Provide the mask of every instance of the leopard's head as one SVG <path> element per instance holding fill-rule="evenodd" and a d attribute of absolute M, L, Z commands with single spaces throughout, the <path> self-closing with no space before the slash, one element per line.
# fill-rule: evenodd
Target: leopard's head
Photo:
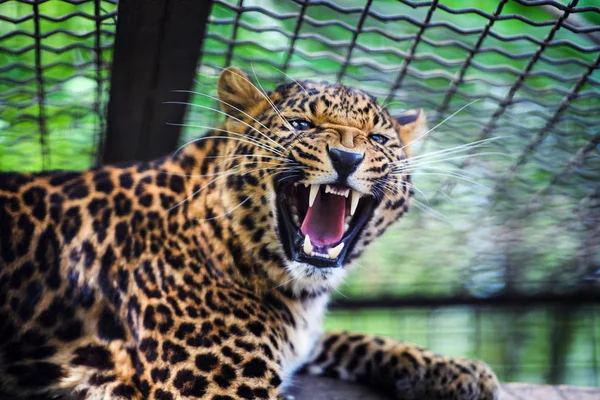
<path fill-rule="evenodd" d="M 228 180 L 225 203 L 232 211 L 230 219 L 246 250 L 253 252 L 257 260 L 267 266 L 267 271 L 275 282 L 285 283 L 295 290 L 316 291 L 338 284 L 350 261 L 361 255 L 367 245 L 382 233 L 406 211 L 413 192 L 408 167 L 408 146 L 413 136 L 425 127 L 425 116 L 421 110 L 410 110 L 397 117 L 392 117 L 372 96 L 340 84 L 306 81 L 283 84 L 271 92 L 263 92 L 240 69 L 230 68 L 222 73 L 217 87 L 224 112 L 228 114 L 225 126 L 235 145 L 230 146 L 230 171 L 237 171 Z"/>

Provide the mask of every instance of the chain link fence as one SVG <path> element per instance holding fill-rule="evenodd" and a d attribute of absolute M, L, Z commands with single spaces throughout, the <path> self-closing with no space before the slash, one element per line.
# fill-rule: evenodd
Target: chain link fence
<path fill-rule="evenodd" d="M 414 152 L 428 161 L 416 163 L 415 179 L 418 213 L 406 218 L 381 246 L 363 260 L 364 269 L 371 271 L 369 285 L 379 284 L 390 292 L 424 293 L 422 288 L 407 279 L 402 284 L 413 289 L 401 287 L 383 271 L 376 273 L 381 254 L 394 260 L 393 275 L 411 276 L 416 265 L 431 274 L 420 282 L 433 294 L 470 294 L 480 297 L 509 290 L 531 295 L 531 290 L 579 293 L 582 288 L 598 289 L 598 198 L 600 170 L 598 112 L 600 108 L 600 24 L 600 7 L 573 1 L 567 5 L 554 1 L 474 1 L 471 8 L 453 8 L 439 1 L 339 2 L 318 1 L 254 2 L 216 0 L 214 4 L 196 87 L 197 93 L 214 94 L 215 80 L 222 68 L 232 64 L 243 68 L 268 90 L 287 78 L 337 80 L 367 91 L 378 97 L 393 113 L 408 108 L 422 107 L 428 113 L 431 132 L 415 144 Z M 219 122 L 222 116 L 209 109 L 219 105 L 205 96 L 198 96 L 190 112 L 186 137 L 191 139 L 201 132 L 193 125 Z M 409 249 L 424 248 L 425 258 L 414 259 Z M 457 146 L 492 139 L 466 151 Z M 453 148 L 457 151 L 435 156 L 435 152 Z"/>
<path fill-rule="evenodd" d="M 116 1 L 105 0 L 73 1 L 0 1 L 0 170 L 43 170 L 60 168 L 71 169 L 88 168 L 101 150 L 102 138 L 105 123 L 104 112 L 108 91 L 108 75 L 112 59 L 112 48 L 115 33 L 117 8 Z"/>

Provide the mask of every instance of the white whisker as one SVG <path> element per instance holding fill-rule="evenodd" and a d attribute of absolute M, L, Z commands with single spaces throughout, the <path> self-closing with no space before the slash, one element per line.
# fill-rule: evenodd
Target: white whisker
<path fill-rule="evenodd" d="M 490 187 L 486 185 L 476 181 L 472 179 L 467 178 L 459 174 L 451 173 L 419 173 L 419 175 L 433 176 L 452 177 L 474 184 L 484 187 L 488 189 L 492 189 Z"/>
<path fill-rule="evenodd" d="M 435 130 L 446 122 L 460 112 L 469 106 L 480 100 L 481 99 L 477 99 L 472 101 L 465 105 L 449 116 L 435 126 L 408 143 L 408 144 L 404 145 L 401 149 L 404 149 L 413 143 L 419 140 L 420 140 L 427 135 Z"/>
<path fill-rule="evenodd" d="M 215 96 L 210 95 L 198 92 L 187 90 L 176 90 L 173 92 L 178 92 L 191 93 L 197 95 L 204 96 L 213 99 L 226 105 L 240 112 L 245 115 L 249 118 L 257 123 L 268 131 L 274 134 L 271 130 L 258 120 L 253 117 L 242 110 L 234 106 L 229 103 L 222 100 Z M 272 142 L 276 145 L 280 146 L 282 149 L 287 150 L 283 146 L 266 135 L 262 134 L 264 137 Z"/>
<path fill-rule="evenodd" d="M 176 104 L 185 105 L 207 109 L 218 113 L 226 116 L 239 122 L 261 135 L 266 137 L 268 139 L 272 140 L 262 132 L 255 127 L 238 118 L 227 113 L 221 110 L 215 109 L 215 108 L 203 105 L 184 102 L 168 101 L 163 104 Z M 288 150 L 281 145 L 277 143 L 284 150 Z M 187 126 L 187 124 L 180 124 L 184 126 Z M 215 128 L 209 128 L 214 129 Z"/>
<path fill-rule="evenodd" d="M 452 154 L 456 152 L 467 151 L 473 148 L 477 148 L 483 146 L 483 145 L 496 140 L 505 138 L 508 136 L 499 136 L 497 137 L 489 138 L 476 141 L 464 144 L 449 148 L 427 153 L 417 156 L 411 157 L 406 159 L 393 162 L 395 164 L 404 162 L 407 160 L 410 162 L 420 159 L 435 156 L 433 155 L 445 154 L 449 153 Z M 499 154 L 505 154 L 504 152 Z"/>
<path fill-rule="evenodd" d="M 291 277 L 291 278 L 282 283 L 281 283 L 274 287 L 268 290 L 270 291 L 274 290 L 280 287 L 285 285 L 290 282 L 294 280 L 294 277 Z"/>
<path fill-rule="evenodd" d="M 232 170 L 223 171 L 211 174 L 189 174 L 172 172 L 164 170 L 160 170 L 160 173 L 168 175 L 178 176 L 190 178 L 210 177 L 214 176 L 218 176 L 225 173 L 230 173 Z M 278 162 L 270 162 L 262 161 L 261 164 L 282 165 Z M 237 166 L 238 170 L 242 165 L 254 164 L 257 162 L 246 162 L 244 163 L 239 163 Z M 295 166 L 291 165 L 293 166 L 288 166 L 292 169 L 303 169 L 307 167 L 302 166 Z M 266 167 L 262 169 L 268 169 L 271 167 Z M 221 165 L 222 163 L 216 164 Z"/>
<path fill-rule="evenodd" d="M 224 217 L 232 213 L 237 209 L 247 202 L 249 200 L 255 195 L 258 193 L 255 193 L 250 195 L 236 206 L 232 209 L 222 214 L 210 218 L 198 219 L 200 218 L 195 219 L 200 222 L 209 221 Z M 259 182 L 267 178 L 272 176 L 274 172 L 271 172 L 262 177 L 258 180 Z"/>
<path fill-rule="evenodd" d="M 290 163 L 298 163 L 294 161 L 286 158 L 256 154 L 244 154 L 234 153 L 233 155 L 215 156 L 207 156 L 204 158 L 215 159 L 221 158 L 232 159 L 236 159 L 245 157 L 252 158 L 256 157 L 257 158 L 262 158 L 278 160 L 283 162 Z"/>
<path fill-rule="evenodd" d="M 217 180 L 225 176 L 229 176 L 240 171 L 228 171 L 224 174 L 216 177 L 198 189 L 193 193 L 185 199 L 175 205 L 168 210 L 169 212 L 176 208 L 180 206 L 189 200 L 194 197 L 204 189 Z M 290 170 L 290 166 L 285 168 L 261 168 L 244 172 L 246 174 L 253 172 L 259 171 L 264 169 L 277 170 Z"/>
<path fill-rule="evenodd" d="M 453 227 L 453 225 L 449 219 L 446 216 L 430 207 L 424 204 L 418 200 L 417 199 L 413 199 L 413 204 L 419 209 L 429 215 L 443 222 L 445 222 L 449 225 Z"/>
<path fill-rule="evenodd" d="M 329 282 L 327 282 L 327 284 L 331 290 L 335 291 L 337 293 L 346 299 L 348 299 L 348 296 L 347 296 L 337 289 L 334 285 Z"/>
<path fill-rule="evenodd" d="M 226 139 L 237 140 L 248 144 L 252 144 L 258 147 L 273 153 L 279 156 L 285 157 L 286 155 L 257 140 L 250 136 L 245 135 L 223 129 L 217 128 L 212 128 L 213 131 L 223 132 L 228 133 L 236 137 L 222 136 L 203 136 L 189 141 L 183 145 L 179 147 L 173 155 L 174 156 L 189 144 L 209 139 Z M 192 127 L 197 127 L 202 128 L 205 127 L 201 125 L 181 124 L 176 124 L 179 126 Z"/>
<path fill-rule="evenodd" d="M 305 89 L 303 85 L 302 85 L 295 79 L 283 71 L 271 65 L 268 66 L 274 69 L 284 75 L 288 78 L 293 81 L 302 88 L 302 89 L 305 93 L 305 94 L 309 95 L 309 92 Z"/>
<path fill-rule="evenodd" d="M 423 196 L 428 204 L 429 204 L 429 197 L 423 191 L 416 187 L 414 183 L 410 182 L 402 182 L 405 187 L 411 188 L 416 191 Z"/>
<path fill-rule="evenodd" d="M 244 75 L 237 73 L 233 71 L 229 70 L 228 72 L 236 75 L 244 80 L 249 83 L 256 88 L 259 93 L 263 96 L 275 111 L 282 120 L 282 121 L 293 133 L 294 131 L 293 127 L 290 126 L 288 121 L 282 116 L 274 105 L 273 105 L 271 100 L 266 93 L 258 81 L 256 74 L 252 65 L 251 66 L 254 74 L 257 81 L 261 87 L 260 90 L 249 78 Z M 226 67 L 215 67 L 213 68 L 219 69 L 223 71 L 227 69 Z"/>
<path fill-rule="evenodd" d="M 512 157 L 503 153 L 495 152 L 483 152 L 485 153 L 470 154 L 440 159 L 438 160 L 436 159 L 432 160 L 424 159 L 417 163 L 412 164 L 398 168 L 393 169 L 394 172 L 399 172 L 409 170 L 416 170 L 424 166 L 439 163 L 450 161 L 463 159 L 471 157 L 490 155 L 505 155 L 508 157 Z"/>
<path fill-rule="evenodd" d="M 266 100 L 272 108 L 280 118 L 284 124 L 290 131 L 295 132 L 294 128 L 293 128 L 287 120 L 282 116 L 280 112 L 269 97 L 267 96 L 266 92 L 263 87 L 258 78 L 253 66 L 253 64 L 251 64 L 251 68 L 253 72 L 255 78 L 257 82 L 260 87 L 260 91 L 262 91 Z"/>

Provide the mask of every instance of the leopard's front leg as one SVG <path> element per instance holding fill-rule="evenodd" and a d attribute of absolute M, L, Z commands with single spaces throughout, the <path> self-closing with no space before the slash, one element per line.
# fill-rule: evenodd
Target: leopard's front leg
<path fill-rule="evenodd" d="M 398 399 L 419 399 L 484 400 L 495 400 L 499 398 L 499 386 L 497 378 L 485 363 L 461 358 L 449 358 L 438 355 L 414 345 L 374 336 L 335 332 L 331 332 L 321 338 L 305 368 L 308 374 L 328 376 L 367 384 L 394 395 Z"/>

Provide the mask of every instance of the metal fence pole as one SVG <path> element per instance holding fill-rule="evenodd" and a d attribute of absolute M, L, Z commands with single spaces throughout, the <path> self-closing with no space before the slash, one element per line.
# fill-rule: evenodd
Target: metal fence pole
<path fill-rule="evenodd" d="M 190 89 L 195 75 L 212 1 L 182 0 L 121 0 L 119 5 L 110 96 L 108 108 L 106 140 L 102 162 L 109 163 L 130 160 L 149 160 L 166 154 L 176 148 L 180 135 L 181 127 L 172 125 L 183 122 L 186 106 L 182 104 L 163 104 L 167 101 L 189 102 L 190 93 L 175 93 L 174 90 Z"/>

